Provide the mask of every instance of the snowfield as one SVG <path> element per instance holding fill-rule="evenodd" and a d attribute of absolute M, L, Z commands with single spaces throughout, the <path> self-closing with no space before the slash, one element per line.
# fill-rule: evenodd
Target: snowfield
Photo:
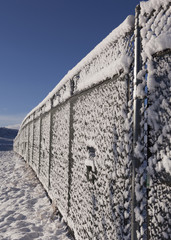
<path fill-rule="evenodd" d="M 61 220 L 59 215 L 56 215 L 56 211 L 46 194 L 42 186 L 39 182 L 34 173 L 28 165 L 17 155 L 12 151 L 0 151 L 0 181 L 1 185 L 0 190 L 0 240 L 29 240 L 33 239 L 42 240 L 55 240 L 59 239 L 66 240 L 72 239 L 65 223 Z"/>

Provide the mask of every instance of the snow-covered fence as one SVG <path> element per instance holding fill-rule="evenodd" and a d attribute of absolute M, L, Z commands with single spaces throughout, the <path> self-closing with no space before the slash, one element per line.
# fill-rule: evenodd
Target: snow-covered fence
<path fill-rule="evenodd" d="M 138 77 L 140 79 L 141 83 L 137 92 L 140 97 L 144 96 L 147 102 L 146 109 L 142 110 L 143 116 L 141 124 L 145 127 L 143 135 L 145 139 L 139 139 L 139 146 L 143 146 L 144 141 L 144 149 L 140 148 L 142 153 L 141 160 L 141 170 L 137 176 L 137 181 L 141 183 L 141 177 L 147 170 L 148 187 L 147 196 L 147 210 L 148 238 L 153 240 L 162 239 L 171 239 L 171 223 L 170 225 L 171 201 L 171 0 L 162 0 L 156 1 L 142 2 L 139 18 L 140 26 L 140 32 L 142 47 L 141 53 L 142 61 L 142 67 Z M 140 211 L 137 211 L 137 217 L 140 226 L 143 213 L 144 204 L 146 200 L 141 197 L 138 200 L 138 204 Z M 144 164 L 144 157 L 147 153 L 147 168 Z M 138 233 L 143 240 L 143 230 Z M 144 94 L 142 90 L 144 87 L 148 90 Z M 148 124 L 148 128 L 146 128 L 146 123 Z M 145 186 L 143 191 L 146 191 Z"/>
<path fill-rule="evenodd" d="M 170 108 L 170 55 L 171 51 L 170 36 L 170 0 L 152 0 L 147 2 L 143 2 L 136 8 L 136 20 L 134 24 L 134 17 L 130 16 L 77 65 L 73 70 L 69 72 L 49 95 L 34 109 L 27 115 L 22 124 L 14 143 L 14 150 L 20 154 L 32 167 L 53 201 L 54 201 L 78 240 L 87 239 L 169 239 L 170 235 L 169 217 L 170 207 L 170 146 L 171 119 Z"/>

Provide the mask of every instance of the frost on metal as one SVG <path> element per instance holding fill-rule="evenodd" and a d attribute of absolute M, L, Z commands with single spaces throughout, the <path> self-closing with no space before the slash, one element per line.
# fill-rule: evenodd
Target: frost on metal
<path fill-rule="evenodd" d="M 73 121 L 73 129 L 74 129 L 72 146 L 73 162 L 72 174 L 71 177 L 73 184 L 71 184 L 69 216 L 68 217 L 70 225 L 74 228 L 77 239 L 104 239 L 104 233 L 107 239 L 129 239 L 130 235 L 130 158 L 132 135 L 130 131 L 131 122 L 129 121 L 128 112 L 131 117 L 131 111 L 128 111 L 127 86 L 125 79 L 117 79 L 115 78 L 104 84 L 79 97 L 73 104 L 73 110 L 74 114 Z M 94 165 L 91 170 L 92 177 L 87 182 L 87 167 L 85 163 L 88 160 L 92 161 L 93 156 Z M 91 157 L 89 151 L 90 147 L 94 150 Z M 126 119 L 127 124 L 124 123 Z"/>
<path fill-rule="evenodd" d="M 137 200 L 140 202 L 139 207 L 135 209 L 135 215 L 141 226 L 142 221 L 149 223 L 148 224 L 148 234 L 149 239 L 169 239 L 171 236 L 169 213 L 171 210 L 169 202 L 171 199 L 170 191 L 171 177 L 171 169 L 170 165 L 171 159 L 170 137 L 171 129 L 171 104 L 170 100 L 171 94 L 171 78 L 170 80 L 171 64 L 170 60 L 171 52 L 171 43 L 170 39 L 171 33 L 171 2 L 163 0 L 153 0 L 140 3 L 141 9 L 141 13 L 139 17 L 140 25 L 141 29 L 140 34 L 141 34 L 142 50 L 141 54 L 142 60 L 142 70 L 138 74 L 138 78 L 142 81 L 136 94 L 140 97 L 144 98 L 144 106 L 142 106 L 142 117 L 141 126 L 144 126 L 144 129 L 139 140 L 139 145 L 137 146 L 136 153 L 142 161 L 142 164 L 140 170 L 137 174 L 136 193 Z M 137 233 L 138 239 L 143 239 L 145 228 L 142 227 Z M 143 219 L 143 210 L 146 205 L 148 206 L 148 219 Z M 142 195 L 147 185 L 148 189 L 149 187 L 148 202 L 146 198 L 146 194 Z"/>
<path fill-rule="evenodd" d="M 159 0 L 140 3 L 141 10 L 139 16 L 141 43 L 141 53 L 142 67 L 136 77 L 139 82 L 133 94 L 134 32 L 134 17 L 130 16 L 79 63 L 71 70 L 42 102 L 27 115 L 22 124 L 14 143 L 14 150 L 26 160 L 34 170 L 55 204 L 74 233 L 77 240 L 110 239 L 131 240 L 131 222 L 133 211 L 135 216 L 135 221 L 139 226 L 136 232 L 136 240 L 155 239 L 170 239 L 169 214 L 171 210 L 169 206 L 170 198 L 170 173 L 171 169 L 170 158 L 170 115 L 170 93 L 171 89 L 170 60 L 170 1 Z M 141 133 L 135 146 L 133 146 L 133 101 L 137 98 L 142 99 L 142 105 L 140 109 L 141 119 L 140 123 Z M 135 209 L 131 209 L 132 198 L 132 163 L 133 155 L 140 163 L 135 172 L 135 198 L 137 203 Z"/>
<path fill-rule="evenodd" d="M 33 127 L 34 134 L 33 149 L 33 156 L 32 167 L 36 173 L 37 171 L 38 173 L 39 167 L 39 152 L 40 136 L 40 118 L 39 118 L 35 120 L 34 123 L 34 129 Z"/>
<path fill-rule="evenodd" d="M 149 227 L 152 238 L 157 240 L 156 233 L 157 230 L 159 236 L 163 239 L 169 239 L 171 235 L 170 223 L 170 219 L 169 214 L 171 211 L 171 207 L 169 202 L 171 201 L 171 194 L 170 196 L 171 187 L 171 133 L 171 79 L 169 79 L 169 74 L 171 71 L 171 66 L 170 59 L 171 53 L 161 56 L 155 57 L 149 61 L 149 68 L 153 71 L 153 75 L 150 74 L 150 79 L 152 83 L 149 89 L 149 99 L 148 118 L 148 122 L 150 129 L 149 133 L 150 143 L 150 148 L 151 156 L 149 159 L 149 164 L 148 168 L 151 179 L 149 195 L 149 214 L 151 218 L 150 226 Z"/>
<path fill-rule="evenodd" d="M 40 148 L 40 163 L 39 178 L 46 190 L 48 188 L 49 170 L 49 151 L 50 141 L 49 143 L 50 137 L 50 113 L 47 113 L 42 117 L 41 122 L 41 131 Z"/>
<path fill-rule="evenodd" d="M 68 178 L 69 166 L 68 162 L 69 154 L 69 149 L 70 127 L 70 103 L 66 103 L 62 106 L 58 107 L 53 111 L 52 116 L 52 123 L 51 156 L 50 179 L 50 195 L 54 201 L 55 201 L 58 208 L 65 218 L 67 218 L 68 206 Z"/>
<path fill-rule="evenodd" d="M 27 154 L 24 150 L 21 152 L 23 140 L 25 141 L 22 134 L 27 128 L 28 134 L 28 161 L 69 225 L 73 230 L 77 239 L 104 239 L 104 233 L 108 239 L 116 238 L 121 239 L 130 239 L 130 182 L 131 160 L 130 156 L 131 150 L 132 132 L 131 128 L 132 108 L 133 52 L 133 36 L 134 16 L 129 16 L 126 20 L 105 39 L 72 70 L 64 78 L 42 103 L 39 104 L 24 120 L 18 135 L 15 141 L 15 151 L 19 152 L 24 158 Z"/>

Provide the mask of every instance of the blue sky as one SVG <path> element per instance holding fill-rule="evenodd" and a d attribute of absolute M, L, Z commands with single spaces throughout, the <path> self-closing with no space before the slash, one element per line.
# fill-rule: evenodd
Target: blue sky
<path fill-rule="evenodd" d="M 46 96 L 66 74 L 70 70 L 115 28 L 129 15 L 134 13 L 136 5 L 139 4 L 139 0 L 88 0 L 84 1 L 80 0 L 0 0 L 0 127 L 18 123 L 20 123 L 26 114 L 46 97 Z"/>

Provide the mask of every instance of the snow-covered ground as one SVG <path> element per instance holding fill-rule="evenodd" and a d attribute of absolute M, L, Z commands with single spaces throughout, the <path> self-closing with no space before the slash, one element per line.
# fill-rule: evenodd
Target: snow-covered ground
<path fill-rule="evenodd" d="M 65 224 L 56 213 L 55 209 L 49 200 L 42 186 L 37 179 L 34 173 L 28 165 L 17 155 L 12 151 L 0 151 L 0 220 L 0 240 L 29 240 L 33 239 L 42 240 L 67 240 L 72 239 L 67 228 Z"/>

